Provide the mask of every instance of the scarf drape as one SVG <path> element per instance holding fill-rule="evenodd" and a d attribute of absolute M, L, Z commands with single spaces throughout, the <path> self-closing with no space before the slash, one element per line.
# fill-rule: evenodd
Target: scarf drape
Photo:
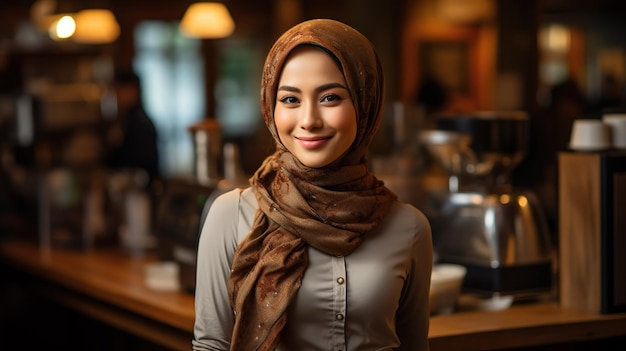
<path fill-rule="evenodd" d="M 302 278 L 308 264 L 307 245 L 334 256 L 347 256 L 357 249 L 368 233 L 381 223 L 396 197 L 388 188 L 369 171 L 366 155 L 372 139 L 380 123 L 384 86 L 382 71 L 379 59 L 371 43 L 361 34 L 349 26 L 333 20 L 319 19 L 303 22 L 284 33 L 270 50 L 264 67 L 261 86 L 261 105 L 265 123 L 276 141 L 277 151 L 266 159 L 250 180 L 258 205 L 251 231 L 240 244 L 235 254 L 228 286 L 235 317 L 231 346 L 232 351 L 274 350 L 278 344 L 280 333 L 287 321 L 287 309 L 300 287 Z M 287 55 L 296 47 L 304 44 L 316 45 L 325 49 L 340 62 L 357 114 L 358 131 L 355 142 L 337 165 L 318 168 L 306 167 L 281 145 L 274 125 L 273 116 L 277 86 Z"/>

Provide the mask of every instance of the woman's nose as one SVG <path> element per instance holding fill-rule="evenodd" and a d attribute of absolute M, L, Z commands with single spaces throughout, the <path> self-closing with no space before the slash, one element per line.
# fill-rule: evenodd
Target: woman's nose
<path fill-rule="evenodd" d="M 300 128 L 305 129 L 320 128 L 323 124 L 323 123 L 318 106 L 313 103 L 306 103 L 301 110 L 299 121 Z"/>

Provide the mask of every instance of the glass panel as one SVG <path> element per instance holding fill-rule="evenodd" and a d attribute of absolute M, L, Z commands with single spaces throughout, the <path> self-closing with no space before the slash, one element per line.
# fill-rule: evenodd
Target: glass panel
<path fill-rule="evenodd" d="M 146 111 L 153 120 L 158 131 L 161 172 L 165 176 L 193 174 L 193 152 L 191 139 L 186 128 L 204 115 L 204 65 L 199 40 L 187 38 L 178 33 L 178 22 L 144 21 L 137 26 L 135 32 L 135 45 L 137 52 L 134 62 L 134 69 L 142 80 L 143 89 L 142 96 Z"/>
<path fill-rule="evenodd" d="M 216 115 L 222 126 L 222 130 L 226 139 L 231 138 L 244 137 L 252 134 L 261 123 L 259 100 L 260 79 L 262 63 L 263 58 L 259 57 L 259 50 L 251 40 L 245 40 L 229 39 L 220 44 L 218 57 L 219 73 L 215 89 Z"/>
<path fill-rule="evenodd" d="M 147 114 L 152 118 L 158 131 L 161 171 L 163 176 L 192 175 L 194 160 L 193 144 L 187 128 L 206 116 L 206 96 L 205 67 L 201 40 L 187 37 L 179 33 L 178 22 L 144 21 L 135 28 L 135 41 L 136 55 L 133 62 L 135 72 L 141 77 L 143 88 L 142 97 Z M 247 137 L 255 133 L 262 120 L 259 116 L 259 98 L 260 78 L 263 58 L 258 55 L 260 51 L 254 41 L 234 38 L 219 40 L 216 52 L 217 76 L 215 88 L 216 117 L 222 126 L 222 132 L 225 140 Z"/>

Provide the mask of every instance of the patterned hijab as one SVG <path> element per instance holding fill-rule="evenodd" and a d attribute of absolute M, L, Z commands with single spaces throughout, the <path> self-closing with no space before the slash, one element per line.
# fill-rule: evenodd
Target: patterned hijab
<path fill-rule="evenodd" d="M 343 23 L 326 19 L 316 19 L 303 22 L 290 29 L 279 38 L 270 50 L 263 69 L 261 88 L 261 104 L 264 120 L 276 143 L 276 152 L 266 159 L 250 180 L 258 202 L 258 207 L 250 233 L 240 244 L 235 254 L 228 288 L 236 319 L 230 348 L 237 351 L 274 350 L 278 344 L 280 333 L 287 320 L 287 309 L 297 292 L 308 263 L 307 244 L 332 256 L 349 256 L 384 218 L 396 197 L 368 170 L 367 151 L 382 118 L 384 86 L 382 67 L 372 44 L 359 32 Z M 308 44 L 323 48 L 339 62 L 349 89 L 358 119 L 356 139 L 348 152 L 330 166 L 319 168 L 306 167 L 281 144 L 274 123 L 273 114 L 280 75 L 289 53 L 298 46 Z"/>

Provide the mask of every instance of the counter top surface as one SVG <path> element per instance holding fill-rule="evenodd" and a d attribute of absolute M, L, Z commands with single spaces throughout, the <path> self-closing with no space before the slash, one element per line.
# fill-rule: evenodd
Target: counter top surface
<path fill-rule="evenodd" d="M 86 250 L 74 250 L 50 247 L 45 248 L 26 241 L 2 241 L 0 245 L 0 258 L 10 265 L 40 280 L 61 288 L 66 292 L 86 297 L 84 303 L 97 303 L 113 306 L 121 312 L 155 321 L 166 329 L 176 330 L 173 337 L 184 338 L 177 343 L 181 349 L 189 348 L 194 322 L 193 295 L 188 293 L 156 291 L 150 288 L 144 280 L 144 270 L 147 264 L 158 261 L 153 254 L 133 255 L 115 247 Z M 599 339 L 626 335 L 626 314 L 614 314 L 606 315 L 563 309 L 555 302 L 515 304 L 507 309 L 498 311 L 465 311 L 447 315 L 432 316 L 429 335 L 432 350 L 467 350 L 470 344 L 472 349 L 492 350 Z M 73 298 L 59 299 L 74 307 L 90 311 L 96 317 L 101 318 L 100 313 L 106 313 L 107 308 L 88 308 L 81 305 Z M 133 329 L 127 322 L 112 323 L 119 327 Z"/>
<path fill-rule="evenodd" d="M 626 335 L 626 314 L 605 315 L 578 311 L 561 308 L 557 302 L 543 302 L 541 303 L 515 304 L 507 309 L 498 311 L 472 311 L 432 317 L 429 334 L 431 350 L 497 350 L 511 348 L 518 348 L 552 344 L 568 343 L 608 338 Z"/>
<path fill-rule="evenodd" d="M 37 276 L 84 294 L 152 318 L 184 330 L 192 330 L 194 315 L 193 305 L 194 300 L 192 295 L 178 292 L 166 292 L 153 290 L 145 283 L 143 271 L 146 264 L 157 261 L 154 255 L 131 255 L 122 250 L 114 248 L 87 250 L 79 250 L 56 248 L 42 248 L 28 242 L 3 242 L 0 247 L 0 253 L 5 259 L 19 268 Z"/>

